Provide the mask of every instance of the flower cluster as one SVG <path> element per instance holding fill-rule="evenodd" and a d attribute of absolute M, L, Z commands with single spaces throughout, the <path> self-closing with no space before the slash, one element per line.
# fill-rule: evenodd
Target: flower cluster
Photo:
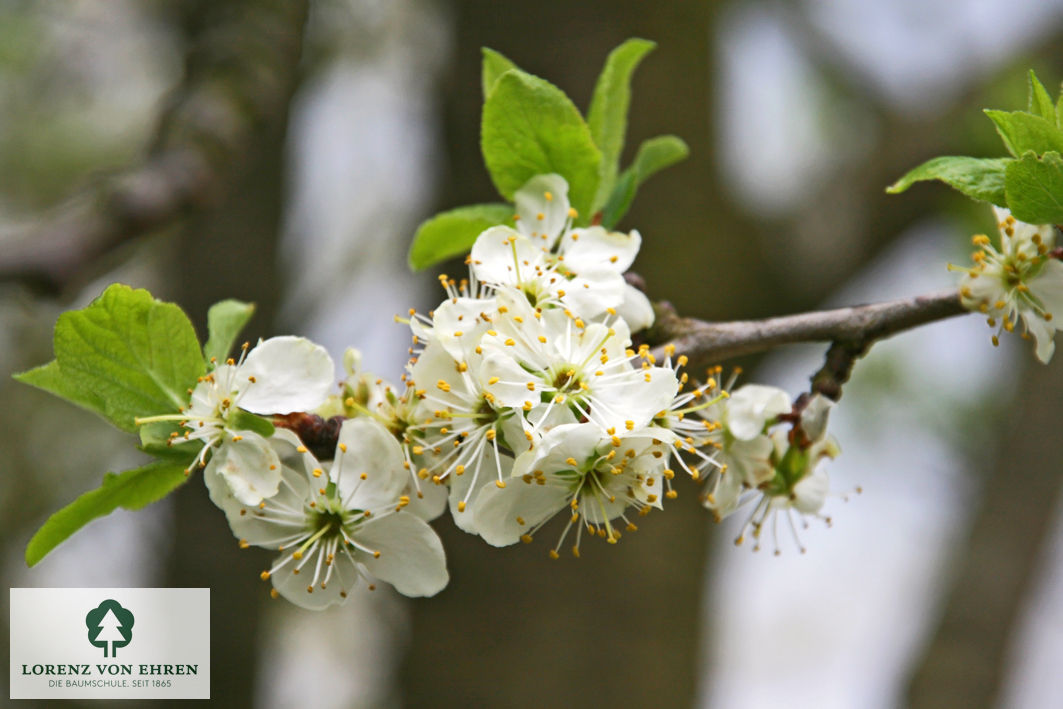
<path fill-rule="evenodd" d="M 1056 229 L 1051 224 L 1033 225 L 1017 221 L 1008 210 L 994 207 L 1000 233 L 1000 250 L 996 249 L 987 235 L 976 235 L 972 240 L 979 249 L 972 256 L 975 265 L 970 268 L 950 266 L 953 270 L 963 271 L 960 292 L 965 306 L 986 315 L 989 326 L 996 329 L 992 342 L 998 345 L 1000 331 L 1012 332 L 1021 318 L 1024 330 L 1021 336 L 1034 339 L 1036 357 L 1046 364 L 1054 353 L 1054 335 L 1061 323 L 1053 317 L 1063 314 L 1063 264 L 1055 247 Z"/>
<path fill-rule="evenodd" d="M 299 337 L 274 337 L 251 349 L 245 344 L 239 361 L 213 362 L 213 369 L 190 391 L 190 404 L 178 414 L 139 419 L 140 425 L 176 420 L 184 430 L 171 435 L 171 442 L 200 441 L 204 444 L 197 457 L 212 501 L 223 510 L 242 547 L 257 546 L 279 551 L 279 558 L 261 577 L 273 581 L 273 592 L 305 608 L 320 609 L 342 601 L 359 581 L 373 589 L 376 578 L 390 583 L 402 594 L 418 596 L 435 594 L 449 582 L 443 549 L 437 535 L 423 519 L 404 510 L 411 500 L 405 493 L 408 478 L 404 453 L 392 432 L 371 417 L 344 420 L 339 426 L 335 447 L 315 455 L 293 431 L 272 425 L 289 423 L 287 416 L 327 406 L 335 375 L 333 360 L 322 347 Z"/>
<path fill-rule="evenodd" d="M 650 301 L 623 278 L 640 248 L 640 234 L 611 232 L 599 226 L 578 227 L 560 175 L 536 176 L 515 194 L 515 226 L 495 226 L 479 235 L 467 260 L 468 279 L 440 278 L 447 298 L 429 314 L 409 313 L 413 344 L 401 387 L 363 371 L 358 351 L 349 349 L 343 361 L 347 376 L 333 393 L 334 364 L 324 349 L 299 337 L 273 338 L 212 369 L 191 392 L 190 404 L 178 414 L 153 417 L 140 422 L 177 421 L 183 428 L 172 439 L 203 442 L 198 458 L 212 501 L 223 510 L 241 546 L 263 546 L 279 554 L 261 578 L 273 581 L 273 593 L 314 610 L 343 601 L 354 586 L 384 580 L 406 595 L 433 595 L 449 581 L 442 546 L 428 523 L 448 508 L 458 527 L 498 547 L 530 541 L 546 523 L 561 514 L 558 539 L 548 553 L 556 559 L 567 542 L 577 557 L 584 532 L 615 544 L 636 520 L 679 494 L 672 486 L 677 471 L 705 484 L 702 502 L 719 520 L 748 502 L 754 538 L 778 511 L 818 516 L 827 492 L 827 477 L 816 465 L 838 449 L 825 432 L 828 401 L 816 396 L 795 410 L 785 391 L 749 384 L 729 394 L 715 370 L 702 385 L 689 381 L 685 359 L 666 347 L 660 364 L 648 345 L 635 345 L 632 335 L 654 323 Z"/>

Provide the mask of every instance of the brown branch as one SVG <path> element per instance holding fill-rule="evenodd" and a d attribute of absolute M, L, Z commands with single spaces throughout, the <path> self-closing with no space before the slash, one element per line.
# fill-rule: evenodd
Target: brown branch
<path fill-rule="evenodd" d="M 63 286 L 85 266 L 122 243 L 173 223 L 191 212 L 215 203 L 226 190 L 236 165 L 240 164 L 254 131 L 284 114 L 297 75 L 307 8 L 306 0 L 248 0 L 224 4 L 205 23 L 189 54 L 186 75 L 161 117 L 154 144 L 142 163 L 123 172 L 99 178 L 80 193 L 35 219 L 0 230 L 0 280 L 21 280 L 54 292 Z"/>
<path fill-rule="evenodd" d="M 855 361 L 876 341 L 917 326 L 966 313 L 955 289 L 926 295 L 873 304 L 804 313 L 758 320 L 723 322 L 706 322 L 695 319 L 679 317 L 667 302 L 656 306 L 657 319 L 647 338 L 651 343 L 659 343 L 653 352 L 659 359 L 664 357 L 664 346 L 675 346 L 675 355 L 687 355 L 690 369 L 699 370 L 727 359 L 766 351 L 782 345 L 803 342 L 831 342 L 826 364 L 813 378 L 813 391 L 837 399 Z"/>

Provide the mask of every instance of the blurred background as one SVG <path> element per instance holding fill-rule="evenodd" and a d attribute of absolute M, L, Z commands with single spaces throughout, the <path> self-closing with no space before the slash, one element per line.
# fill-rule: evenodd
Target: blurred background
<path fill-rule="evenodd" d="M 499 706 L 922 708 L 1063 707 L 1063 528 L 1058 511 L 1063 449 L 1057 421 L 1063 396 L 1063 356 L 1041 367 L 1016 337 L 993 350 L 985 323 L 970 317 L 898 336 L 861 361 L 831 422 L 844 454 L 831 465 L 834 527 L 801 531 L 807 555 L 783 541 L 781 557 L 733 547 L 734 526 L 712 524 L 692 484 L 679 485 L 680 498 L 616 547 L 587 543 L 581 560 L 550 561 L 542 544 L 497 550 L 439 520 L 453 581 L 437 598 L 410 601 L 384 591 L 357 595 L 344 607 L 316 615 L 271 600 L 258 575 L 269 552 L 240 550 L 198 480 L 140 513 L 121 512 L 94 523 L 31 570 L 22 561 L 26 542 L 48 514 L 139 459 L 131 441 L 88 414 L 10 380 L 9 375 L 51 359 L 51 328 L 59 312 L 86 304 L 111 281 L 129 282 L 182 305 L 201 329 L 210 303 L 232 296 L 259 304 L 248 337 L 295 332 L 322 342 L 338 359 L 348 344 L 362 349 L 366 368 L 397 381 L 409 335 L 390 315 L 439 302 L 433 274 L 409 274 L 404 256 L 417 223 L 439 210 L 494 198 L 479 152 L 480 46 L 489 46 L 562 87 L 584 109 L 607 51 L 632 35 L 660 43 L 635 76 L 627 160 L 641 139 L 675 132 L 691 144 L 692 158 L 646 183 L 622 227 L 640 229 L 645 245 L 636 265 L 654 299 L 670 300 L 682 314 L 709 319 L 752 318 L 914 294 L 954 283 L 943 264 L 967 262 L 969 234 L 994 228 L 989 212 L 938 185 L 887 198 L 882 189 L 913 165 L 937 154 L 995 155 L 1003 151 L 981 107 L 1023 108 L 1029 67 L 1051 88 L 1063 80 L 1063 0 L 722 0 L 718 2 L 415 0 L 0 0 L 0 572 L 4 586 L 210 586 L 212 599 L 212 705 L 237 709 Z M 803 391 L 826 347 L 809 345 L 742 362 L 749 379 Z"/>

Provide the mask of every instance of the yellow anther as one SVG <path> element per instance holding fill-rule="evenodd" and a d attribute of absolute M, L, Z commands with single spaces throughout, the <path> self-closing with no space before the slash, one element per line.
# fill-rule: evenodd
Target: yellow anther
<path fill-rule="evenodd" d="M 495 484 L 497 488 L 502 489 L 506 488 L 506 482 L 502 480 L 497 480 Z"/>

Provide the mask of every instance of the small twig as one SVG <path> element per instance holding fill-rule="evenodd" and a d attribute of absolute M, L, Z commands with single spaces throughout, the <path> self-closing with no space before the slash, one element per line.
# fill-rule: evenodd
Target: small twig
<path fill-rule="evenodd" d="M 917 326 L 967 313 L 955 289 L 926 295 L 879 303 L 756 320 L 712 323 L 678 316 L 668 303 L 656 305 L 657 320 L 647 337 L 648 341 L 659 344 L 653 351 L 658 358 L 663 358 L 665 345 L 674 345 L 676 355 L 687 355 L 691 370 L 699 370 L 729 358 L 762 352 L 782 345 L 803 342 L 832 342 L 824 367 L 813 376 L 813 391 L 836 400 L 855 362 L 876 341 Z"/>

